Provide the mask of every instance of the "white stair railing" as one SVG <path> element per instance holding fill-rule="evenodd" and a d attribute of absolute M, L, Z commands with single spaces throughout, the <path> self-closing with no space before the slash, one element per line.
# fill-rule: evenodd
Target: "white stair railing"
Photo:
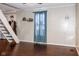
<path fill-rule="evenodd" d="M 19 39 L 18 38 L 9 24 L 6 18 L 1 10 L 0 11 L 0 18 L 2 22 L 8 31 L 12 36 L 16 43 L 19 43 Z"/>

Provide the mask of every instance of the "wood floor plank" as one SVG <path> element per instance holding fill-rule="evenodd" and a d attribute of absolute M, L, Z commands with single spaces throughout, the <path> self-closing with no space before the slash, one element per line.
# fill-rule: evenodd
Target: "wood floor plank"
<path fill-rule="evenodd" d="M 16 46 L 11 46 L 11 44 L 7 43 L 9 44 L 6 43 L 2 40 L 0 40 L 0 55 L 3 56 L 77 56 L 78 55 L 76 49 L 77 48 L 64 46 L 52 45 L 38 44 L 31 43 L 25 42 L 19 42 L 21 43 L 14 45 Z M 5 43 L 2 43 L 3 42 Z"/>

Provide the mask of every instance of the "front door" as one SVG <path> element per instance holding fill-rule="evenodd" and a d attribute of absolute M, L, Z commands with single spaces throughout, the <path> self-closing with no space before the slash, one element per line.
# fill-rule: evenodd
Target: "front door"
<path fill-rule="evenodd" d="M 46 21 L 47 17 L 46 19 L 47 15 L 47 12 L 45 11 L 41 11 L 39 12 L 35 12 L 34 23 L 34 41 L 37 42 L 47 42 L 46 35 Z"/>

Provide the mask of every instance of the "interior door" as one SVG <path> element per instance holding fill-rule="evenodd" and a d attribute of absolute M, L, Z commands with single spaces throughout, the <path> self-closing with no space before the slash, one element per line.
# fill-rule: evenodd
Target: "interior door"
<path fill-rule="evenodd" d="M 34 23 L 34 41 L 37 42 L 46 42 L 47 41 L 46 36 L 46 21 L 47 17 L 46 19 L 47 15 L 47 12 L 46 11 L 43 11 L 39 12 L 35 12 Z"/>

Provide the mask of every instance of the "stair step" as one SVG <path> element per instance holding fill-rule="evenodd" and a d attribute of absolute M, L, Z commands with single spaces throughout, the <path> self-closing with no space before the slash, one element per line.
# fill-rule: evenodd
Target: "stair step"
<path fill-rule="evenodd" d="M 0 29 L 1 31 L 5 31 L 7 29 L 3 27 L 1 28 Z"/>
<path fill-rule="evenodd" d="M 9 32 L 7 31 L 1 31 L 4 32 Z"/>
<path fill-rule="evenodd" d="M 8 34 L 8 32 L 4 32 L 3 34 Z"/>
<path fill-rule="evenodd" d="M 9 33 L 8 34 L 4 34 L 4 35 L 9 36 L 11 36 Z"/>
<path fill-rule="evenodd" d="M 6 28 L 4 26 L 0 26 L 0 28 Z"/>
<path fill-rule="evenodd" d="M 1 19 L 0 22 L 2 22 Z"/>
<path fill-rule="evenodd" d="M 0 27 L 6 27 L 2 24 L 0 24 Z"/>
<path fill-rule="evenodd" d="M 0 25 L 4 26 L 4 24 L 0 24 Z"/>
<path fill-rule="evenodd" d="M 1 29 L 1 31 L 8 31 L 5 29 Z"/>
<path fill-rule="evenodd" d="M 12 37 L 12 36 L 8 34 L 3 34 L 7 37 Z"/>
<path fill-rule="evenodd" d="M 12 36 L 6 36 L 7 39 L 13 39 Z"/>
<path fill-rule="evenodd" d="M 14 39 L 11 37 L 6 37 L 7 39 L 12 40 Z"/>
<path fill-rule="evenodd" d="M 8 33 L 8 31 L 1 31 L 3 34 Z"/>
<path fill-rule="evenodd" d="M 1 21 L 0 24 L 3 24 Z"/>

